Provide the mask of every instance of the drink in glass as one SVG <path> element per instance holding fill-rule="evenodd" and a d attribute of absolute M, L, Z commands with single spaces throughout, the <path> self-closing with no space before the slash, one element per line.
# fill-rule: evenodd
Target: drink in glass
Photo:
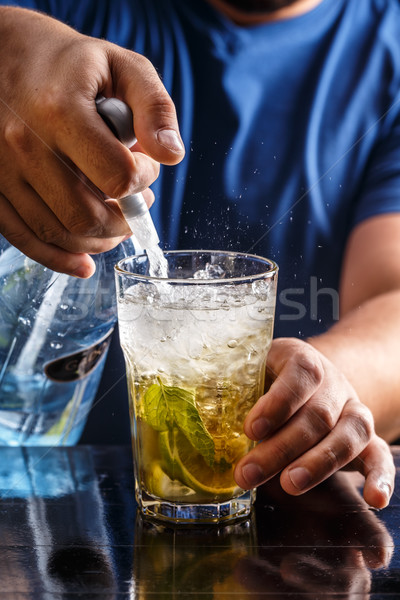
<path fill-rule="evenodd" d="M 229 252 L 201 251 L 165 252 L 168 268 L 168 278 L 149 277 L 149 259 L 145 254 L 120 261 L 116 267 L 118 318 L 121 343 L 126 363 L 129 392 L 137 502 L 145 515 L 177 523 L 220 522 L 248 515 L 255 497 L 255 490 L 244 490 L 237 486 L 233 474 L 236 464 L 255 444 L 243 433 L 243 422 L 248 412 L 263 392 L 266 356 L 272 339 L 278 267 L 272 261 L 252 255 Z"/>

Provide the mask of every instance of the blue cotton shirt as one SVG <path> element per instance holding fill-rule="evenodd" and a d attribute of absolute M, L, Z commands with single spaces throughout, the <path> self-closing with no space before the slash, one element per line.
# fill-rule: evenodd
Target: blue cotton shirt
<path fill-rule="evenodd" d="M 187 154 L 181 165 L 163 168 L 153 187 L 157 200 L 151 211 L 165 248 L 213 248 L 253 252 L 276 260 L 281 270 L 275 334 L 304 337 L 325 331 L 338 317 L 338 285 L 342 259 L 348 235 L 356 224 L 375 215 L 400 211 L 400 0 L 325 0 L 306 14 L 290 19 L 249 27 L 239 27 L 222 16 L 203 0 L 130 0 L 28 1 L 13 4 L 42 9 L 85 33 L 104 38 L 143 54 L 154 63 L 175 103 Z"/>
<path fill-rule="evenodd" d="M 371 216 L 400 209 L 400 2 L 396 0 L 323 0 L 316 8 L 296 18 L 245 28 L 234 25 L 202 0 L 85 0 L 66 2 L 36 0 L 16 3 L 22 6 L 34 6 L 57 17 L 85 33 L 107 39 L 146 55 L 158 70 L 177 107 L 182 136 L 188 156 L 177 167 L 164 167 L 153 187 L 157 200 L 151 211 L 165 248 L 219 248 L 254 252 L 275 259 L 280 267 L 280 299 L 277 310 L 276 335 L 308 336 L 325 330 L 337 316 L 336 294 L 342 258 L 348 234 L 357 223 Z"/>

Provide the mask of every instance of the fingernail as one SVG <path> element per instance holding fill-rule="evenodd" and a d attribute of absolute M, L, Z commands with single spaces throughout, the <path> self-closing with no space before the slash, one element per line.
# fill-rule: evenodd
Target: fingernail
<path fill-rule="evenodd" d="M 310 472 L 306 468 L 302 467 L 295 467 L 289 471 L 289 476 L 292 483 L 298 490 L 302 490 L 308 486 L 312 478 Z"/>
<path fill-rule="evenodd" d="M 391 487 L 385 480 L 379 479 L 377 485 L 378 489 L 385 495 L 387 499 L 389 499 L 391 494 Z"/>
<path fill-rule="evenodd" d="M 259 465 L 252 463 L 250 463 L 245 465 L 242 469 L 242 475 L 249 487 L 254 487 L 262 483 L 265 479 L 265 475 Z"/>
<path fill-rule="evenodd" d="M 268 434 L 270 430 L 270 422 L 264 417 L 260 417 L 254 421 L 251 427 L 254 437 L 259 440 L 265 438 Z"/>
<path fill-rule="evenodd" d="M 179 153 L 183 153 L 184 149 L 183 145 L 176 131 L 167 129 L 162 129 L 157 132 L 157 137 L 158 141 L 161 145 L 174 152 Z"/>

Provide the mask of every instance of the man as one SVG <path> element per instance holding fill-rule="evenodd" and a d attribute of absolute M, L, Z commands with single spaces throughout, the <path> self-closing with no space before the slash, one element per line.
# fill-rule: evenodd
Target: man
<path fill-rule="evenodd" d="M 87 2 L 54 7 L 54 16 L 84 32 L 135 50 L 136 54 L 99 39 L 88 38 L 49 17 L 16 8 L 0 8 L 2 55 L 0 63 L 1 97 L 0 183 L 1 233 L 24 252 L 54 269 L 85 277 L 94 269 L 88 254 L 108 250 L 129 233 L 114 200 L 101 200 L 96 189 L 114 199 L 144 189 L 149 203 L 157 196 L 152 212 L 165 246 L 230 248 L 256 252 L 276 259 L 281 269 L 281 289 L 276 322 L 276 336 L 267 361 L 274 384 L 249 413 L 244 426 L 247 436 L 261 442 L 239 463 L 235 474 L 238 484 L 247 489 L 279 473 L 282 487 L 290 494 L 301 494 L 347 464 L 365 474 L 364 498 L 374 507 L 386 506 L 393 490 L 393 466 L 388 448 L 374 430 L 390 441 L 400 434 L 400 375 L 397 362 L 400 340 L 400 124 L 400 9 L 398 0 L 271 0 L 246 2 L 238 0 L 180 0 L 121 2 Z M 132 107 L 138 143 L 131 153 L 120 145 L 96 114 L 94 100 L 98 93 L 121 97 Z M 159 163 L 166 165 L 152 187 L 153 193 L 146 188 L 157 178 Z M 41 1 L 17 4 L 42 9 Z M 142 55 L 148 57 L 162 76 L 163 85 L 153 67 Z"/>

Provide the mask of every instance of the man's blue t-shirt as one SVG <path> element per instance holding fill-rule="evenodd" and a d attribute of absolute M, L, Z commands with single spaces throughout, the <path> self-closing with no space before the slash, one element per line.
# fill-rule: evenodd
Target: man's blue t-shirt
<path fill-rule="evenodd" d="M 228 21 L 204 0 L 82 0 L 76 1 L 28 0 L 14 4 L 42 9 L 85 33 L 110 40 L 147 56 L 154 63 L 175 103 L 187 154 L 180 166 L 164 167 L 153 187 L 157 200 L 151 211 L 165 248 L 214 248 L 246 251 L 273 258 L 280 267 L 275 335 L 311 336 L 324 331 L 338 318 L 338 291 L 341 263 L 348 237 L 354 225 L 372 216 L 400 210 L 400 0 L 324 0 L 308 13 L 291 19 L 245 28 Z"/>
<path fill-rule="evenodd" d="M 310 336 L 326 329 L 338 315 L 337 291 L 342 257 L 348 235 L 355 224 L 369 216 L 400 210 L 400 1 L 392 0 L 323 0 L 314 10 L 296 18 L 253 27 L 238 27 L 223 17 L 204 0 L 84 0 L 68 2 L 29 0 L 17 4 L 43 9 L 87 34 L 105 38 L 148 56 L 158 70 L 177 107 L 182 136 L 188 153 L 178 167 L 164 167 L 153 187 L 157 201 L 151 210 L 165 248 L 212 248 L 249 251 L 275 259 L 280 267 L 280 300 L 277 308 L 276 335 Z"/>
<path fill-rule="evenodd" d="M 292 19 L 246 28 L 234 25 L 203 0 L 89 0 L 74 1 L 28 0 L 16 4 L 36 7 L 55 16 L 87 34 L 102 37 L 146 55 L 156 67 L 176 105 L 187 156 L 177 167 L 164 167 L 153 187 L 157 201 L 151 210 L 165 248 L 213 248 L 247 251 L 270 257 L 280 265 L 280 296 L 277 309 L 276 335 L 312 336 L 328 328 L 338 315 L 337 291 L 342 257 L 348 235 L 355 224 L 371 216 L 400 210 L 400 0 L 324 0 L 310 12 Z"/>

